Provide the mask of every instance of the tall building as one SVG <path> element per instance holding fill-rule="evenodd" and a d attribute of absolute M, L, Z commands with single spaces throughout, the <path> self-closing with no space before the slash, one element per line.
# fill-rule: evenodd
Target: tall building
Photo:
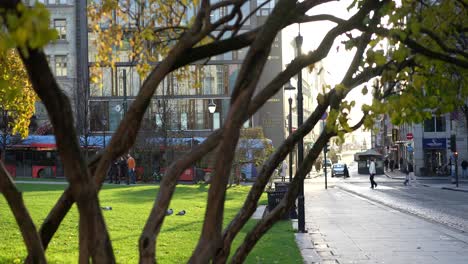
<path fill-rule="evenodd" d="M 45 50 L 52 70 L 60 86 L 70 98 L 75 114 L 76 125 L 82 135 L 109 136 L 114 132 L 128 107 L 136 96 L 143 81 L 137 73 L 135 66 L 126 56 L 120 56 L 121 60 L 117 63 L 115 68 L 103 67 L 96 69 L 95 56 L 97 52 L 94 40 L 96 36 L 88 29 L 87 0 L 38 0 L 48 8 L 51 14 L 51 26 L 57 29 L 60 38 L 47 46 Z M 179 81 L 171 74 L 163 81 L 155 94 L 143 121 L 142 128 L 151 131 L 164 129 L 180 135 L 205 137 L 224 124 L 230 102 L 230 96 L 247 49 L 242 49 L 213 57 L 206 65 L 191 65 L 190 70 L 199 72 L 201 87 L 196 87 L 191 80 Z M 278 146 L 288 134 L 285 125 L 287 105 L 283 92 L 278 92 L 251 118 L 245 123 L 245 127 L 262 127 L 266 137 L 272 140 L 274 146 Z M 272 46 L 271 53 L 259 82 L 256 93 L 272 80 L 282 69 L 282 37 L 279 33 Z M 252 29 L 263 23 L 274 6 L 274 2 L 264 5 L 248 18 L 240 32 Z M 313 107 L 311 87 L 315 81 L 307 79 L 307 74 L 304 78 L 305 110 L 305 119 Z M 46 123 L 48 119 L 45 109 L 41 103 L 37 103 L 36 114 L 39 125 Z M 265 2 L 264 0 L 254 0 L 241 7 L 246 14 Z M 90 71 L 99 72 L 101 78 L 98 83 L 89 82 Z M 209 114 L 208 105 L 216 104 L 215 114 Z M 129 45 L 128 40 L 124 38 L 122 52 Z M 305 143 L 311 142 L 312 138 Z"/>
<path fill-rule="evenodd" d="M 45 47 L 44 51 L 47 56 L 51 70 L 54 74 L 59 85 L 71 100 L 73 110 L 77 107 L 75 99 L 78 97 L 77 88 L 77 74 L 76 61 L 77 57 L 76 42 L 76 32 L 75 0 L 29 0 L 31 5 L 36 1 L 45 5 L 48 9 L 50 13 L 50 26 L 58 31 L 58 39 Z M 47 122 L 48 118 L 46 111 L 42 103 L 38 102 L 36 105 L 36 116 L 39 128 Z"/>
<path fill-rule="evenodd" d="M 456 150 L 458 154 L 458 165 L 460 168 L 462 160 L 468 160 L 468 135 L 466 127 L 466 118 L 460 110 L 455 112 L 438 116 L 436 115 L 420 124 L 406 124 L 398 126 L 393 126 L 387 122 L 385 126 L 387 132 L 387 140 L 374 143 L 374 147 L 382 146 L 382 149 L 389 159 L 393 159 L 400 165 L 400 157 L 403 162 L 403 169 L 407 162 L 413 162 L 416 176 L 446 176 L 450 175 L 451 171 L 449 164 L 454 161 L 454 154 L 451 149 L 451 142 L 454 138 L 456 142 Z M 459 175 L 461 175 L 461 169 L 459 168 Z"/>
<path fill-rule="evenodd" d="M 196 86 L 193 80 L 177 80 L 175 75 L 171 74 L 160 84 L 152 100 L 143 122 L 142 129 L 151 130 L 162 130 L 189 136 L 207 137 L 213 129 L 217 129 L 223 125 L 229 109 L 230 95 L 234 87 L 236 79 L 247 50 L 242 49 L 213 57 L 206 65 L 196 64 L 190 66 L 190 70 L 197 73 L 201 87 Z M 78 66 L 84 74 L 80 74 L 79 87 L 79 94 L 86 94 L 87 109 L 82 105 L 80 116 L 89 121 L 89 126 L 82 131 L 88 130 L 92 134 L 112 134 L 122 119 L 127 108 L 135 98 L 143 81 L 138 74 L 135 66 L 129 61 L 127 56 L 120 56 L 121 60 L 117 63 L 115 68 L 97 66 L 95 62 L 96 48 L 94 42 L 96 36 L 87 31 L 88 42 L 87 55 L 81 53 L 85 51 L 84 47 L 85 43 L 83 39 L 78 44 L 79 59 Z M 275 97 L 271 98 L 260 111 L 245 124 L 246 127 L 262 126 L 266 137 L 272 139 L 275 146 L 284 139 L 284 132 L 282 126 L 284 114 L 281 106 L 283 102 L 282 94 L 278 93 Z M 258 85 L 259 89 L 263 88 L 281 69 L 281 35 L 278 35 Z M 241 31 L 252 29 L 263 23 L 273 7 L 273 3 L 264 6 L 246 21 Z M 87 84 L 87 72 L 98 72 L 101 78 L 99 82 Z M 242 9 L 246 14 L 265 1 L 249 1 Z M 123 38 L 122 52 L 125 53 L 125 47 L 129 47 L 128 39 Z M 208 107 L 214 103 L 217 107 L 213 115 L 208 111 Z M 82 25 L 85 18 L 81 12 L 77 19 Z M 81 126 L 86 126 L 86 122 L 82 122 Z M 84 37 L 81 30 L 80 38 Z M 82 4 L 83 0 L 77 0 Z M 87 62 L 82 58 L 88 58 Z"/>

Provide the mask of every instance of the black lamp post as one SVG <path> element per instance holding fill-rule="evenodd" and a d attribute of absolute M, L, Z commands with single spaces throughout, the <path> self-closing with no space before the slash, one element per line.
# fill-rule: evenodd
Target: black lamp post
<path fill-rule="evenodd" d="M 289 106 L 288 125 L 288 130 L 290 136 L 292 133 L 292 95 L 293 91 L 297 88 L 293 87 L 289 81 L 286 86 L 285 85 L 284 90 L 288 92 L 289 96 L 288 100 Z M 292 178 L 293 170 L 292 166 L 293 158 L 292 151 L 289 155 L 289 182 L 292 182 Z"/>
<path fill-rule="evenodd" d="M 304 180 L 301 180 L 299 188 L 298 201 L 298 231 L 302 233 L 306 233 L 305 226 L 305 219 L 304 196 Z M 297 108 L 298 122 L 297 126 L 300 127 L 303 123 L 303 106 L 302 83 L 302 70 L 298 71 L 297 92 Z M 298 167 L 302 166 L 303 160 L 303 153 L 304 151 L 303 138 L 301 137 L 298 143 Z M 295 39 L 296 46 L 297 50 L 297 56 L 301 56 L 301 47 L 303 42 L 303 38 L 300 34 L 300 24 L 299 26 L 299 32 Z"/>
<path fill-rule="evenodd" d="M 126 69 L 123 69 L 122 75 L 123 85 L 123 94 L 124 98 L 123 105 L 124 116 L 126 115 L 127 109 L 127 88 L 126 83 L 127 85 L 126 74 Z"/>
<path fill-rule="evenodd" d="M 107 119 L 103 119 L 102 123 L 103 125 L 103 146 L 105 149 L 106 145 L 106 139 L 107 123 Z"/>
<path fill-rule="evenodd" d="M 216 105 L 212 99 L 211 100 L 208 105 L 208 110 L 211 115 L 212 119 L 211 129 L 213 132 L 214 128 L 214 114 L 216 110 Z"/>

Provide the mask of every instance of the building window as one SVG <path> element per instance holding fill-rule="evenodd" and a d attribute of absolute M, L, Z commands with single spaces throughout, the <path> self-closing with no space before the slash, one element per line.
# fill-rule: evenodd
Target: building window
<path fill-rule="evenodd" d="M 260 7 L 259 11 L 258 9 L 256 15 L 258 16 L 268 16 L 273 8 L 274 8 L 275 2 L 276 1 L 261 0 L 257 0 L 257 8 Z"/>
<path fill-rule="evenodd" d="M 90 130 L 93 131 L 108 131 L 109 125 L 109 121 L 108 102 L 104 101 L 90 101 L 89 104 L 89 108 L 90 118 L 89 122 Z"/>
<path fill-rule="evenodd" d="M 67 27 L 66 19 L 54 19 L 54 28 L 57 30 L 58 34 L 58 39 L 61 40 L 66 40 L 66 25 Z"/>
<path fill-rule="evenodd" d="M 59 77 L 66 77 L 67 75 L 67 56 L 65 55 L 57 55 L 59 56 L 55 56 L 55 66 L 56 76 Z"/>
<path fill-rule="evenodd" d="M 424 121 L 424 131 L 427 132 L 445 132 L 446 130 L 446 123 L 445 116 L 433 116 L 432 118 Z"/>

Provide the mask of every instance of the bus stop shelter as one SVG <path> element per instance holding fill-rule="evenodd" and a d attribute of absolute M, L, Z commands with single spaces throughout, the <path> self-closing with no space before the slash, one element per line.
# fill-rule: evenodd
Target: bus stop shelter
<path fill-rule="evenodd" d="M 370 149 L 363 152 L 356 153 L 354 156 L 354 160 L 358 162 L 358 173 L 361 174 L 369 174 L 369 166 L 371 158 L 375 159 L 376 170 L 376 174 L 384 174 L 384 170 L 383 155 L 375 150 L 374 149 Z"/>

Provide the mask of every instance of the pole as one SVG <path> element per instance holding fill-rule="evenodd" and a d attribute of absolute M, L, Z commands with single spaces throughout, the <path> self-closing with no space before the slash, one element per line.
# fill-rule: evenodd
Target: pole
<path fill-rule="evenodd" d="M 459 185 L 458 170 L 458 155 L 455 155 L 455 168 L 456 184 L 457 189 Z"/>
<path fill-rule="evenodd" d="M 292 133 L 292 97 L 288 98 L 289 106 L 289 115 L 288 119 L 289 129 L 289 135 L 293 134 Z M 293 159 L 292 150 L 289 155 L 289 181 L 291 184 L 292 180 L 293 169 L 292 167 Z"/>
<path fill-rule="evenodd" d="M 325 185 L 325 189 L 327 189 L 327 163 L 326 160 L 327 162 L 327 157 L 326 155 L 327 151 L 326 147 L 327 149 L 326 145 L 323 150 L 324 156 L 324 169 Z"/>
<path fill-rule="evenodd" d="M 306 233 L 305 226 L 305 221 L 304 188 L 304 180 L 302 179 L 299 186 L 298 203 L 298 231 L 302 233 Z M 301 127 L 303 123 L 303 106 L 302 83 L 302 70 L 298 71 L 297 98 L 297 107 L 298 123 L 298 127 Z M 303 142 L 303 138 L 301 137 L 298 143 L 298 167 L 302 166 L 303 160 L 303 153 L 304 149 Z M 303 38 L 300 34 L 295 38 L 297 50 L 297 55 L 300 56 L 301 54 L 301 47 L 303 42 Z"/>
<path fill-rule="evenodd" d="M 123 74 L 122 78 L 123 82 L 123 92 L 124 94 L 123 93 L 124 99 L 123 106 L 124 116 L 126 115 L 127 109 L 127 95 L 126 78 L 126 69 L 123 69 L 123 73 L 121 74 Z"/>

